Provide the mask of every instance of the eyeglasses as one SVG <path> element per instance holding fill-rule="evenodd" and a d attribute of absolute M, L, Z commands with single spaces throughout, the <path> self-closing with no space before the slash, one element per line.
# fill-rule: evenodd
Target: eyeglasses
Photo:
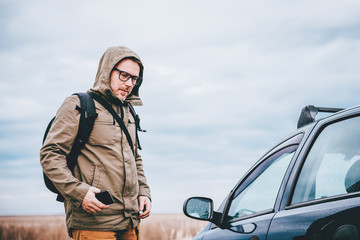
<path fill-rule="evenodd" d="M 131 77 L 131 81 L 132 85 L 138 85 L 141 81 L 141 77 L 139 76 L 134 76 L 125 71 L 120 70 L 114 67 L 113 70 L 115 70 L 119 72 L 119 80 L 123 81 L 124 82 L 128 81 Z"/>

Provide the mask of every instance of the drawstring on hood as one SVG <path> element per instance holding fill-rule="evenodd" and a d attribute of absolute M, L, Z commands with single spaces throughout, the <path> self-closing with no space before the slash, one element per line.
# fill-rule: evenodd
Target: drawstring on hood
<path fill-rule="evenodd" d="M 135 52 L 128 48 L 123 46 L 117 46 L 108 48 L 100 59 L 94 85 L 91 91 L 100 93 L 112 102 L 120 104 L 121 100 L 117 98 L 113 92 L 110 87 L 110 75 L 114 67 L 121 61 L 127 58 L 134 58 L 138 60 L 140 68 L 139 76 L 143 79 L 143 73 L 144 67 L 139 56 Z M 139 96 L 139 89 L 142 83 L 141 81 L 139 84 L 134 86 L 131 93 L 127 96 L 126 101 L 130 102 L 133 106 L 139 106 L 143 105 L 142 101 Z"/>

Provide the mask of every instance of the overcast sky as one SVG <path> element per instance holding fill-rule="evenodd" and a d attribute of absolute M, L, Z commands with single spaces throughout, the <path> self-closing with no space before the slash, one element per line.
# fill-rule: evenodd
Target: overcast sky
<path fill-rule="evenodd" d="M 44 186 L 39 158 L 39 151 L 46 126 L 64 99 L 73 93 L 88 90 L 93 85 L 99 59 L 108 46 L 124 45 L 136 51 L 141 57 L 145 65 L 144 82 L 139 92 L 145 105 L 136 109 L 142 120 L 142 127 L 148 131 L 140 134 L 144 167 L 152 193 L 154 213 L 181 213 L 184 199 L 194 195 L 213 197 L 216 208 L 248 168 L 281 139 L 295 130 L 301 108 L 308 104 L 330 107 L 351 107 L 359 104 L 360 48 L 360 0 L 326 0 L 312 1 L 265 0 L 261 1 L 227 0 L 218 1 L 200 0 L 149 1 L 91 0 L 57 0 L 51 1 L 29 0 L 0 0 L 0 215 L 39 214 L 62 214 L 64 208 Z"/>

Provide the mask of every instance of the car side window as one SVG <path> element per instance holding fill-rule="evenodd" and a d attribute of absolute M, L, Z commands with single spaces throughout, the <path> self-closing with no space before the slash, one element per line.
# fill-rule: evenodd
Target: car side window
<path fill-rule="evenodd" d="M 273 209 L 280 186 L 286 171 L 298 145 L 292 145 L 277 152 L 264 161 L 257 169 L 261 168 L 260 173 L 253 173 L 254 179 L 244 188 L 239 187 L 234 194 L 228 213 L 227 220 L 235 219 L 259 212 Z M 251 174 L 249 178 L 252 178 Z"/>
<path fill-rule="evenodd" d="M 313 200 L 331 197 L 360 191 L 360 117 L 355 117 L 334 123 L 324 128 L 318 136 L 311 148 L 307 156 L 297 181 L 293 195 L 291 204 L 301 203 Z"/>

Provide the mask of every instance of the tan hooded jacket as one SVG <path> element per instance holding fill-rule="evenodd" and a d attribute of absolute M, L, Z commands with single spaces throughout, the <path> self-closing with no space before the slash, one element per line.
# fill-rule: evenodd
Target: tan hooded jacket
<path fill-rule="evenodd" d="M 76 110 L 76 106 L 80 106 L 80 99 L 74 94 L 65 100 L 59 110 L 40 152 L 42 166 L 45 173 L 65 198 L 66 223 L 69 230 L 75 229 L 113 231 L 126 229 L 131 223 L 134 228 L 140 221 L 138 217 L 138 196 L 146 196 L 150 198 L 150 190 L 147 184 L 143 169 L 142 159 L 138 152 L 136 141 L 136 129 L 134 120 L 127 105 L 122 103 L 112 92 L 109 85 L 111 71 L 123 58 L 134 57 L 140 61 L 138 55 L 126 47 L 112 47 L 105 52 L 100 61 L 94 86 L 90 91 L 97 93 L 110 103 L 116 112 L 121 116 L 121 107 L 124 113 L 123 119 L 135 146 L 135 157 L 133 154 L 125 135 L 111 114 L 95 100 L 96 111 L 98 115 L 89 139 L 79 154 L 77 164 L 72 172 L 66 167 L 66 156 L 70 151 L 78 130 L 80 116 L 80 112 Z M 88 213 L 82 209 L 81 203 L 91 186 L 104 190 L 109 190 L 115 201 L 109 208 L 95 214 Z M 134 87 L 132 92 L 126 100 L 135 105 L 143 105 L 138 95 L 140 84 Z M 143 67 L 140 63 L 140 77 L 143 73 Z"/>

